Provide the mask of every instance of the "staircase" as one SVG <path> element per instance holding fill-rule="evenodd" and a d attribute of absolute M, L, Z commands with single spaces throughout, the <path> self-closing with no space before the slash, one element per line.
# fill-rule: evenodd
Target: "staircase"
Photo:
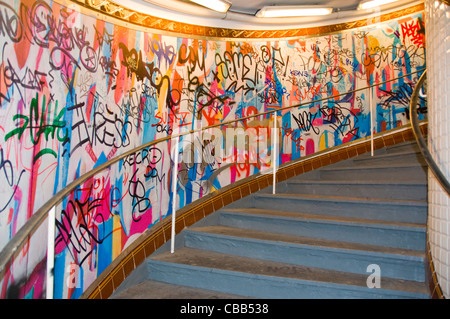
<path fill-rule="evenodd" d="M 426 166 L 415 143 L 410 142 L 378 150 L 373 157 L 366 154 L 297 176 L 277 185 L 277 194 L 273 195 L 271 186 L 229 205 L 186 229 L 177 236 L 175 253 L 171 254 L 166 245 L 162 247 L 128 277 L 110 298 L 267 298 L 278 299 L 309 298 L 430 298 L 425 281 L 425 260 L 427 205 L 427 183 Z"/>

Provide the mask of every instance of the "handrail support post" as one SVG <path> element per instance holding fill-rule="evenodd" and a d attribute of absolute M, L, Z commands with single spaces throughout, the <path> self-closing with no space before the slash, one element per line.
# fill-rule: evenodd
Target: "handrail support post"
<path fill-rule="evenodd" d="M 174 253 L 175 249 L 175 234 L 176 212 L 176 205 L 177 197 L 176 199 L 177 191 L 177 185 L 178 159 L 179 153 L 178 155 L 179 141 L 179 136 L 177 136 L 175 141 L 174 156 L 174 163 L 172 171 L 173 171 L 172 178 L 172 192 L 173 196 L 172 205 L 172 215 L 171 236 L 171 253 Z"/>
<path fill-rule="evenodd" d="M 274 112 L 273 118 L 274 122 L 273 133 L 273 143 L 272 147 L 273 155 L 272 153 L 273 157 L 272 163 L 273 161 L 273 168 L 272 166 L 273 172 L 273 186 L 272 193 L 276 195 L 276 181 L 277 161 L 278 152 L 277 147 L 277 140 L 278 136 L 277 127 L 277 112 Z"/>
<path fill-rule="evenodd" d="M 56 206 L 53 206 L 50 210 L 48 216 L 48 230 L 47 247 L 47 251 L 46 282 L 46 299 L 54 299 L 54 268 L 55 246 L 55 230 L 56 224 L 55 220 L 56 216 Z"/>
<path fill-rule="evenodd" d="M 373 98 L 373 92 L 372 87 L 370 87 L 368 88 L 369 92 L 368 94 L 369 96 L 370 117 L 370 122 L 371 140 L 371 156 L 374 156 L 374 120 L 373 115 L 374 117 Z"/>

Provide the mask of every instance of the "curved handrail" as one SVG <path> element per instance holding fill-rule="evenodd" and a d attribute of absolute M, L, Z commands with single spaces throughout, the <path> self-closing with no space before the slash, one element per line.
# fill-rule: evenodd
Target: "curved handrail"
<path fill-rule="evenodd" d="M 212 128 L 229 124 L 252 118 L 306 105 L 313 103 L 327 100 L 381 85 L 424 71 L 425 68 L 394 78 L 364 87 L 316 100 L 306 102 L 255 114 L 224 122 L 219 123 L 201 128 L 188 131 L 181 133 L 175 134 L 146 143 L 115 157 L 100 165 L 76 179 L 63 188 L 57 193 L 34 213 L 5 246 L 0 253 L 0 274 L 3 272 L 7 264 L 15 253 L 22 245 L 28 236 L 32 234 L 44 221 L 52 207 L 57 205 L 69 194 L 75 189 L 87 180 L 117 162 L 141 150 L 161 142 L 186 135 L 195 133 Z"/>
<path fill-rule="evenodd" d="M 445 176 L 434 160 L 429 150 L 426 142 L 419 128 L 418 121 L 417 117 L 415 113 L 417 109 L 418 99 L 420 90 L 426 78 L 426 70 L 419 79 L 416 86 L 413 91 L 410 102 L 410 117 L 412 125 L 412 128 L 421 152 L 428 166 L 431 170 L 434 175 L 445 191 L 450 195 L 450 183 Z"/>

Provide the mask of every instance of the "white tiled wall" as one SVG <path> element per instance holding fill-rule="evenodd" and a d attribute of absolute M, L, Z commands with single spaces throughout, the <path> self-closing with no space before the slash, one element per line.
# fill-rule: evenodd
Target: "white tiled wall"
<path fill-rule="evenodd" d="M 425 7 L 426 13 L 425 20 L 427 57 L 428 107 L 428 117 L 429 121 L 428 130 L 429 135 L 428 144 L 433 157 L 444 174 L 450 180 L 450 7 L 437 0 L 425 0 Z M 439 283 L 446 298 L 450 298 L 450 198 L 441 187 L 430 171 L 428 192 L 429 208 L 428 227 L 431 253 Z"/>

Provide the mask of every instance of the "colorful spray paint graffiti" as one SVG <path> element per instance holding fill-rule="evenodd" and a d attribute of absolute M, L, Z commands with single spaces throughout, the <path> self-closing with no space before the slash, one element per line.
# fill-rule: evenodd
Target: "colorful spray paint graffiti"
<path fill-rule="evenodd" d="M 39 207 L 70 182 L 108 160 L 147 142 L 176 133 L 305 102 L 311 103 L 278 113 L 281 144 L 278 163 L 284 163 L 317 151 L 370 135 L 368 91 L 346 92 L 411 73 L 426 66 L 422 14 L 418 13 L 369 28 L 345 31 L 338 34 L 278 41 L 216 41 L 155 34 L 126 27 L 118 22 L 100 20 L 54 2 L 16 0 L 12 2 L 0 1 L 0 243 L 1 250 Z M 169 214 L 174 195 L 178 209 L 214 190 L 271 167 L 265 149 L 245 154 L 242 161 L 224 161 L 207 148 L 211 140 L 197 144 L 197 152 L 209 154 L 211 160 L 196 162 L 180 161 L 177 194 L 171 192 L 173 141 L 169 140 L 136 152 L 83 184 L 58 207 L 56 225 L 55 298 L 77 298 L 113 260 L 144 231 Z M 0 297 L 41 298 L 45 293 L 46 233 L 45 225 L 32 238 L 9 268 L 0 284 Z M 416 74 L 374 88 L 378 132 L 405 124 L 409 120 L 405 109 L 417 78 Z M 246 129 L 247 133 L 269 145 L 268 138 L 259 133 L 271 127 L 271 120 L 266 116 L 239 122 L 238 126 Z M 181 140 L 182 150 L 193 141 L 185 137 Z M 224 144 L 228 155 L 233 154 L 233 144 Z M 336 98 L 321 100 L 339 94 Z"/>

